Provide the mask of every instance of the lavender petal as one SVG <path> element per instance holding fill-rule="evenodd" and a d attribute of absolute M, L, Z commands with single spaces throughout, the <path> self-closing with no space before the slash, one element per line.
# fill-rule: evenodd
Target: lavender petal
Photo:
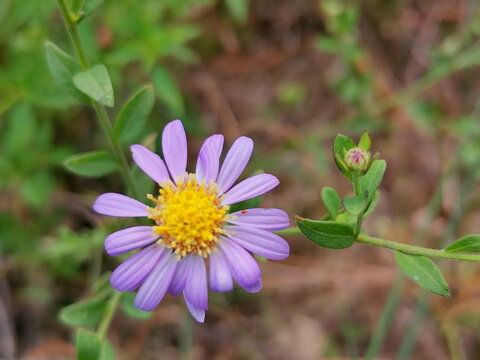
<path fill-rule="evenodd" d="M 260 278 L 257 283 L 252 284 L 252 285 L 242 287 L 248 292 L 251 293 L 255 293 L 259 292 L 262 288 L 262 282 L 261 278 Z"/>
<path fill-rule="evenodd" d="M 249 209 L 236 212 L 230 214 L 231 218 L 227 222 L 237 225 L 241 225 L 248 226 L 270 231 L 276 231 L 285 229 L 290 226 L 290 221 L 287 213 L 281 209 L 269 208 L 255 208 L 253 209 Z"/>
<path fill-rule="evenodd" d="M 140 288 L 134 300 L 134 305 L 139 309 L 146 311 L 152 311 L 160 302 L 163 298 L 170 284 L 175 272 L 178 262 L 175 255 L 171 253 L 162 258 Z"/>
<path fill-rule="evenodd" d="M 205 310 L 208 309 L 208 289 L 206 267 L 204 259 L 198 255 L 191 255 L 190 263 L 187 280 L 185 286 L 184 292 L 186 299 L 196 307 L 200 308 Z"/>
<path fill-rule="evenodd" d="M 202 323 L 204 322 L 205 316 L 205 310 L 197 307 L 188 301 L 184 292 L 184 297 L 186 305 L 191 314 L 197 322 Z"/>
<path fill-rule="evenodd" d="M 222 202 L 223 205 L 227 205 L 232 204 L 246 200 L 263 194 L 269 191 L 275 187 L 279 184 L 279 180 L 274 176 L 270 174 L 260 174 L 248 178 L 244 180 L 225 193 L 225 196 Z"/>
<path fill-rule="evenodd" d="M 150 244 L 155 241 L 158 237 L 154 232 L 151 226 L 137 226 L 120 230 L 109 235 L 105 240 L 105 251 L 111 256 L 122 254 L 138 248 L 140 248 Z"/>
<path fill-rule="evenodd" d="M 277 260 L 282 260 L 288 257 L 289 253 L 289 244 L 281 237 L 268 231 L 247 226 L 224 226 L 228 233 L 225 235 L 247 250 L 268 259 Z"/>
<path fill-rule="evenodd" d="M 148 149 L 141 145 L 132 145 L 131 150 L 133 155 L 133 159 L 139 168 L 146 174 L 159 184 L 163 183 L 169 179 L 168 171 L 163 161 L 160 156 L 154 153 Z"/>
<path fill-rule="evenodd" d="M 219 244 L 224 253 L 228 263 L 232 276 L 237 283 L 244 288 L 252 286 L 258 282 L 261 276 L 261 271 L 255 259 L 244 249 L 233 241 L 222 237 L 222 240 Z"/>
<path fill-rule="evenodd" d="M 218 175 L 219 167 L 219 159 L 222 151 L 223 145 L 224 140 L 223 135 L 215 134 L 206 139 L 203 144 L 200 150 L 197 161 L 196 170 L 195 174 L 199 182 L 205 181 L 208 185 L 209 180 L 215 181 Z"/>
<path fill-rule="evenodd" d="M 164 248 L 156 244 L 153 244 L 133 255 L 120 264 L 113 272 L 110 277 L 110 282 L 115 289 L 119 291 L 132 291 L 137 288 L 150 273 L 164 252 Z"/>
<path fill-rule="evenodd" d="M 233 290 L 233 283 L 232 276 L 229 269 L 227 261 L 223 252 L 220 248 L 217 252 L 210 255 L 210 288 L 215 291 L 221 292 L 225 292 Z"/>
<path fill-rule="evenodd" d="M 253 142 L 250 138 L 242 136 L 235 141 L 228 152 L 220 170 L 216 183 L 223 193 L 229 190 L 244 170 L 251 156 L 253 149 Z"/>
<path fill-rule="evenodd" d="M 96 200 L 92 208 L 98 213 L 105 215 L 120 217 L 148 217 L 147 205 L 144 204 L 136 200 L 124 195 L 116 193 L 106 193 L 99 196 Z"/>
<path fill-rule="evenodd" d="M 179 177 L 183 176 L 186 170 L 187 158 L 187 141 L 185 131 L 180 120 L 175 120 L 167 124 L 162 134 L 162 146 L 164 158 L 173 180 L 176 181 Z"/>
<path fill-rule="evenodd" d="M 173 296 L 177 296 L 184 290 L 188 274 L 190 263 L 190 259 L 191 255 L 186 256 L 186 257 L 179 261 L 173 278 L 167 291 Z"/>

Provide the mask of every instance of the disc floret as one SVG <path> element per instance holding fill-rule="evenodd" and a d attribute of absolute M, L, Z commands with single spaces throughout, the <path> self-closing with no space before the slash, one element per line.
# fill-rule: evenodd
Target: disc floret
<path fill-rule="evenodd" d="M 156 224 L 153 228 L 156 234 L 160 235 L 158 242 L 173 250 L 179 259 L 189 254 L 197 254 L 206 258 L 215 248 L 219 240 L 219 236 L 226 233 L 223 226 L 227 219 L 229 207 L 221 204 L 222 197 L 219 196 L 219 190 L 215 183 L 211 182 L 206 184 L 203 180 L 200 184 L 194 174 L 187 174 L 183 177 L 179 178 L 175 184 L 171 181 L 162 184 L 157 198 L 149 194 L 148 198 L 156 203 L 155 207 L 149 208 L 149 218 L 153 219 Z"/>

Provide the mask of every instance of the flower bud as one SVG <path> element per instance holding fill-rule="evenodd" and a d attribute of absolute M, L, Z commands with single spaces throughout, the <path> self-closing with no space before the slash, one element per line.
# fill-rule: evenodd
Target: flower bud
<path fill-rule="evenodd" d="M 358 147 L 354 147 L 347 152 L 344 158 L 345 162 L 347 166 L 351 171 L 360 172 L 367 170 L 367 167 L 370 160 L 370 153 Z"/>

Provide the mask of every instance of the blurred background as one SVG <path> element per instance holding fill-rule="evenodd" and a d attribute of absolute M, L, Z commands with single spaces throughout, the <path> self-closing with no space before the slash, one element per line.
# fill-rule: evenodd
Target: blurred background
<path fill-rule="evenodd" d="M 263 198 L 262 207 L 283 207 L 294 221 L 294 214 L 317 219 L 325 213 L 320 197 L 322 186 L 334 186 L 343 198 L 353 192 L 335 165 L 330 151 L 337 132 L 357 138 L 364 129 L 371 132 L 374 152 L 379 151 L 388 164 L 377 211 L 365 221 L 365 228 L 371 235 L 438 248 L 465 234 L 480 232 L 480 81 L 480 10 L 477 0 L 408 1 L 262 0 L 107 0 L 79 25 L 80 35 L 91 64 L 105 63 L 112 79 L 116 106 L 108 111 L 113 119 L 127 99 L 145 84 L 153 84 L 156 102 L 144 125 L 125 143 L 159 144 L 156 135 L 170 119 L 182 118 L 188 133 L 191 165 L 205 136 L 223 132 L 228 146 L 241 134 L 255 140 L 254 155 L 244 176 L 260 168 L 278 176 L 282 184 Z M 288 237 L 292 255 L 284 262 L 262 262 L 264 290 L 256 295 L 237 289 L 229 294 L 210 293 L 210 305 L 205 324 L 197 324 L 185 314 L 183 302 L 167 296 L 153 314 L 140 315 L 125 300 L 108 334 L 118 359 L 356 359 L 479 359 L 480 350 L 480 266 L 455 262 L 439 262 L 453 293 L 450 298 L 429 295 L 399 274 L 391 252 L 358 244 L 344 251 L 321 249 L 301 236 Z M 73 331 L 58 315 L 62 308 L 86 297 L 104 272 L 113 270 L 120 260 L 103 254 L 104 236 L 123 224 L 97 216 L 90 207 L 98 193 L 125 190 L 118 174 L 89 179 L 68 173 L 62 161 L 76 153 L 109 148 L 92 108 L 81 104 L 56 84 L 46 64 L 44 42 L 49 39 L 74 57 L 73 49 L 55 0 L 0 0 L 0 359 L 74 359 Z M 138 175 L 138 183 L 153 186 Z"/>

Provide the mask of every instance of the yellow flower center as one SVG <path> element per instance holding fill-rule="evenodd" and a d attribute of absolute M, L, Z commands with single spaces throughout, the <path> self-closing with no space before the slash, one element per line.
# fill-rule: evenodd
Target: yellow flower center
<path fill-rule="evenodd" d="M 228 217 L 227 212 L 230 207 L 221 205 L 221 199 L 218 195 L 218 187 L 212 182 L 207 185 L 203 182 L 199 183 L 194 174 L 188 174 L 183 178 L 178 180 L 176 184 L 170 181 L 162 184 L 157 199 L 150 194 L 146 196 L 157 204 L 154 208 L 149 208 L 149 218 L 155 220 L 154 230 L 160 237 L 158 242 L 174 250 L 179 259 L 194 252 L 206 258 L 214 250 L 219 240 L 219 235 L 226 233 L 222 228 Z"/>

